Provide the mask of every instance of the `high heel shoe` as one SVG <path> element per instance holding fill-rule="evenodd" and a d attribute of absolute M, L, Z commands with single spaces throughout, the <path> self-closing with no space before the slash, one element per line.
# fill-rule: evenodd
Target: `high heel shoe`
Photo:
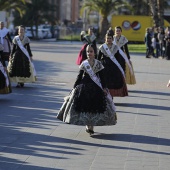
<path fill-rule="evenodd" d="M 90 134 L 90 135 L 95 133 L 93 132 L 95 131 L 88 129 L 86 129 L 86 132 Z"/>
<path fill-rule="evenodd" d="M 16 86 L 16 88 L 20 88 L 21 87 L 19 82 Z"/>
<path fill-rule="evenodd" d="M 20 83 L 20 86 L 23 87 L 24 87 L 24 83 Z"/>
<path fill-rule="evenodd" d="M 90 126 L 86 126 L 86 132 L 90 134 L 90 135 L 93 134 L 94 134 L 94 132 L 92 128 L 94 128 Z"/>

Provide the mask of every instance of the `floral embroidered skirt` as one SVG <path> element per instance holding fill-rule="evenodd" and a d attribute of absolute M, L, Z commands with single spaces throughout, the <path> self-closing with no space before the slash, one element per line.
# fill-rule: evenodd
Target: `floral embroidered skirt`
<path fill-rule="evenodd" d="M 126 69 L 125 70 L 126 82 L 127 84 L 132 85 L 136 84 L 136 80 L 133 68 L 132 62 L 131 61 L 132 72 L 134 73 L 131 73 L 131 72 L 128 65 L 127 66 L 127 62 L 125 67 Z"/>
<path fill-rule="evenodd" d="M 85 105 L 82 107 L 87 108 L 82 110 L 77 106 L 82 104 L 81 103 L 77 103 L 79 97 L 76 96 L 81 96 L 81 92 L 79 91 L 83 91 L 85 92 L 86 87 L 83 88 L 81 84 L 80 86 L 82 87 L 77 86 L 76 88 L 71 91 L 70 95 L 64 98 L 64 102 L 57 115 L 57 118 L 62 121 L 66 123 L 77 125 L 85 125 L 98 126 L 111 125 L 115 125 L 117 122 L 116 112 L 113 101 L 109 100 L 106 95 L 103 103 L 105 108 L 103 109 L 102 107 L 98 106 L 101 109 L 96 109 L 92 110 L 89 106 L 89 112 L 87 107 Z M 93 103 L 93 100 L 88 101 L 84 100 L 84 102 L 89 102 Z M 96 98 L 95 100 L 101 100 L 97 98 Z M 102 94 L 103 92 L 100 88 L 101 92 Z M 89 92 L 89 98 L 91 94 Z M 94 108 L 96 107 L 95 105 Z"/>
<path fill-rule="evenodd" d="M 8 77 L 7 76 L 9 84 L 7 85 L 5 76 L 3 74 L 0 69 L 0 81 L 1 79 L 0 84 L 0 94 L 8 94 L 12 92 L 11 85 Z"/>
<path fill-rule="evenodd" d="M 16 51 L 13 56 L 11 60 L 8 64 L 8 65 L 7 69 L 8 67 L 9 77 L 11 82 L 16 82 L 25 83 L 29 82 L 31 83 L 36 81 L 36 77 L 34 75 L 34 71 L 33 67 L 31 63 L 25 54 L 24 54 L 20 51 Z"/>

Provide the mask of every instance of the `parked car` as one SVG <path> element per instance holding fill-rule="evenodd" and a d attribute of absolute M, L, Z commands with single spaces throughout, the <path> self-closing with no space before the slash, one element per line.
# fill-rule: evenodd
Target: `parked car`
<path fill-rule="evenodd" d="M 25 30 L 25 35 L 30 38 L 34 38 L 33 37 L 31 30 L 31 27 L 26 27 Z M 38 29 L 38 38 L 40 39 L 44 38 L 44 35 L 41 29 Z M 33 29 L 34 37 L 36 33 L 36 29 L 34 27 Z"/>
<path fill-rule="evenodd" d="M 52 38 L 52 35 L 49 29 L 41 28 L 38 29 L 41 30 L 42 34 L 43 34 L 43 38 Z"/>
<path fill-rule="evenodd" d="M 43 33 L 43 38 L 52 38 L 51 27 L 51 25 L 39 25 L 38 27 Z"/>

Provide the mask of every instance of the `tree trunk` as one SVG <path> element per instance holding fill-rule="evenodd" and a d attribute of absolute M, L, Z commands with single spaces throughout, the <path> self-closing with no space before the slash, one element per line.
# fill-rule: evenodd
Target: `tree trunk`
<path fill-rule="evenodd" d="M 161 22 L 159 22 L 158 11 L 158 7 L 157 0 L 149 0 L 149 4 L 151 12 L 153 19 L 154 27 L 159 27 L 159 23 Z"/>
<path fill-rule="evenodd" d="M 105 35 L 109 27 L 109 23 L 107 17 L 105 16 L 106 17 L 102 17 L 100 23 L 100 30 L 99 43 L 104 43 L 105 39 Z"/>
<path fill-rule="evenodd" d="M 164 25 L 164 0 L 157 0 L 158 8 L 158 14 L 160 22 L 160 24 L 159 25 L 163 27 Z"/>

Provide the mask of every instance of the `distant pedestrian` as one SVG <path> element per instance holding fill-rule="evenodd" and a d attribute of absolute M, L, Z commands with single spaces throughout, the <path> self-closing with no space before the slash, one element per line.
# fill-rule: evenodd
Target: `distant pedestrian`
<path fill-rule="evenodd" d="M 23 87 L 25 82 L 26 83 L 31 82 L 35 82 L 36 80 L 36 75 L 34 66 L 32 62 L 33 60 L 33 56 L 30 47 L 30 41 L 28 37 L 26 36 L 25 35 L 25 27 L 23 26 L 19 26 L 18 29 L 18 33 L 19 35 L 14 37 L 13 42 L 13 48 L 10 57 L 10 61 L 8 65 L 8 69 L 9 75 L 11 82 L 16 82 L 17 84 L 16 88 L 17 87 Z"/>
<path fill-rule="evenodd" d="M 155 58 L 158 58 L 160 55 L 160 46 L 158 36 L 159 32 L 159 28 L 155 28 L 154 31 L 153 38 L 155 41 L 155 45 L 154 49 L 156 50 Z"/>
<path fill-rule="evenodd" d="M 0 94 L 8 94 L 12 92 L 12 91 L 9 78 L 8 75 L 6 65 L 4 58 L 2 58 L 3 53 L 3 49 L 4 49 L 2 44 L 0 44 Z"/>
<path fill-rule="evenodd" d="M 167 60 L 170 60 L 170 27 L 168 26 L 165 30 L 165 39 L 166 43 L 165 50 L 165 56 Z"/>
<path fill-rule="evenodd" d="M 160 57 L 164 58 L 165 56 L 165 48 L 166 44 L 165 37 L 165 32 L 163 27 L 160 27 L 159 30 L 158 37 L 160 48 Z"/>
<path fill-rule="evenodd" d="M 0 42 L 3 46 L 4 47 L 2 55 L 3 60 L 8 61 L 9 61 L 10 51 L 11 53 L 11 47 L 10 45 L 12 44 L 12 40 L 10 36 L 9 31 L 4 25 L 4 22 L 0 21 Z"/>
<path fill-rule="evenodd" d="M 88 45 L 86 49 L 87 55 L 87 59 L 82 62 L 79 68 L 80 68 L 79 73 L 77 77 L 77 79 L 74 85 L 74 88 L 71 93 L 65 100 L 57 116 L 58 119 L 62 120 L 62 121 L 70 124 L 81 125 L 86 125 L 86 132 L 90 134 L 94 134 L 94 126 L 115 125 L 117 121 L 116 113 L 114 104 L 109 94 L 108 90 L 106 86 L 105 79 L 103 74 L 103 70 L 104 68 L 100 61 L 96 60 L 95 57 L 94 48 L 92 45 Z"/>
<path fill-rule="evenodd" d="M 146 58 L 151 58 L 149 57 L 153 56 L 154 52 L 153 54 L 152 40 L 152 36 L 151 31 L 152 31 L 151 28 L 146 28 L 145 38 L 146 50 Z"/>
<path fill-rule="evenodd" d="M 81 49 L 78 56 L 76 63 L 78 65 L 80 65 L 82 62 L 83 61 L 86 59 L 87 59 L 86 48 L 89 44 L 92 44 L 94 48 L 95 56 L 96 58 L 97 56 L 97 51 L 96 40 L 96 36 L 95 36 L 93 28 L 90 27 L 88 30 L 88 34 L 85 33 L 85 31 L 82 31 L 81 34 L 81 41 L 85 43 L 84 44 Z"/>
<path fill-rule="evenodd" d="M 130 58 L 130 55 L 128 47 L 128 39 L 123 35 L 122 34 L 122 28 L 120 26 L 116 26 L 118 27 L 115 27 L 115 35 L 113 37 L 113 43 L 117 45 L 119 49 L 119 53 L 121 54 L 121 63 L 120 63 L 125 72 L 126 83 L 130 85 L 132 85 L 136 84 L 136 80 L 132 62 Z"/>
<path fill-rule="evenodd" d="M 104 75 L 106 82 L 106 84 L 112 97 L 123 97 L 128 96 L 128 92 L 127 87 L 125 80 L 125 72 L 123 68 L 124 68 L 124 62 L 122 62 L 123 59 L 120 53 L 119 52 L 119 47 L 115 44 L 113 42 L 113 34 L 109 32 L 107 32 L 107 34 L 105 36 L 105 43 L 102 44 L 99 48 L 98 60 L 103 64 L 104 68 Z"/>
<path fill-rule="evenodd" d="M 166 48 L 165 55 L 167 60 L 170 60 L 170 36 L 169 36 L 165 38 L 166 42 Z"/>

